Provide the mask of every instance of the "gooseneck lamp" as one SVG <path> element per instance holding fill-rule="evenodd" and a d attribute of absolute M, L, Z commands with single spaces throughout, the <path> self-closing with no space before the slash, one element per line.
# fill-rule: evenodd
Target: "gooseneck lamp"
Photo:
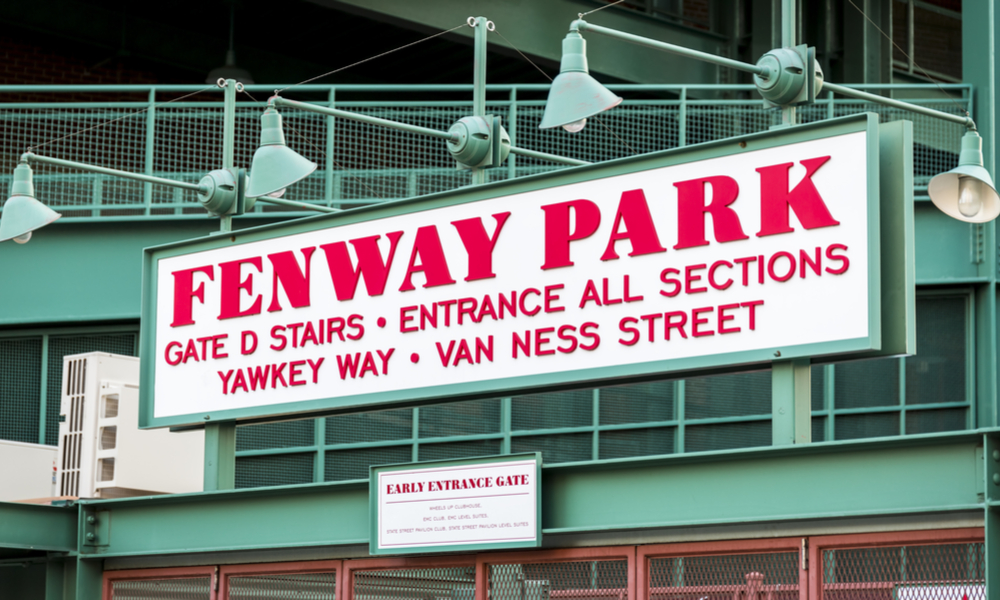
<path fill-rule="evenodd" d="M 618 105 L 622 101 L 588 74 L 585 41 L 579 32 L 585 30 L 660 50 L 751 73 L 756 87 L 768 106 L 785 108 L 813 102 L 821 89 L 964 125 L 968 131 L 963 135 L 958 167 L 933 177 L 928 186 L 928 193 L 935 206 L 952 218 L 971 223 L 989 222 L 1000 216 L 1000 199 L 990 174 L 983 166 L 982 141 L 972 119 L 826 82 L 815 58 L 815 49 L 804 45 L 788 48 L 778 48 L 765 53 L 755 65 L 599 26 L 577 19 L 571 23 L 569 32 L 564 40 L 560 74 L 553 81 L 540 128 L 545 129 L 561 126 L 571 132 L 582 130 L 587 118 Z"/>
<path fill-rule="evenodd" d="M 264 196 L 279 198 L 289 186 L 307 177 L 317 169 L 317 164 L 305 158 L 286 145 L 282 124 L 282 117 L 270 103 L 261 117 L 261 142 L 252 159 L 248 188 L 246 194 L 249 199 Z"/>
<path fill-rule="evenodd" d="M 49 208 L 34 198 L 34 189 L 32 179 L 32 172 L 26 161 L 21 161 L 15 169 L 11 189 L 11 195 L 4 205 L 4 209 L 0 218 L 0 242 L 11 240 L 23 244 L 29 241 L 34 230 L 42 227 L 60 218 L 60 214 Z"/>
<path fill-rule="evenodd" d="M 578 31 L 571 30 L 562 43 L 562 54 L 559 74 L 552 82 L 540 128 L 562 127 L 570 132 L 578 132 L 584 128 L 587 118 L 616 106 L 624 100 L 609 90 L 590 75 L 586 55 L 586 41 Z"/>
<path fill-rule="evenodd" d="M 944 213 L 959 220 L 974 223 L 988 222 L 1000 216 L 1000 199 L 988 171 L 983 167 L 982 140 L 978 133 L 973 130 L 963 135 L 958 167 L 947 172 L 939 174 L 932 178 L 928 185 L 928 192 L 933 203 Z"/>

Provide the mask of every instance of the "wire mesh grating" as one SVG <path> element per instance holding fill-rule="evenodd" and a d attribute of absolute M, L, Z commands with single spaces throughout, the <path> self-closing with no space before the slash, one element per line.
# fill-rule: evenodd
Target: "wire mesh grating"
<path fill-rule="evenodd" d="M 211 576 L 169 579 L 142 579 L 113 581 L 111 587 L 111 600 L 211 600 Z"/>
<path fill-rule="evenodd" d="M 353 600 L 475 600 L 475 566 L 462 567 L 425 568 L 357 571 L 353 572 Z"/>
<path fill-rule="evenodd" d="M 985 598 L 985 549 L 982 543 L 825 550 L 822 559 L 824 600 L 978 600 Z"/>
<path fill-rule="evenodd" d="M 248 600 L 265 598 L 269 600 L 335 600 L 336 586 L 336 572 L 304 573 L 234 576 L 228 577 L 228 600 Z"/>
<path fill-rule="evenodd" d="M 798 598 L 801 585 L 797 552 L 776 552 L 770 553 L 654 558 L 649 561 L 649 600 L 755 600 L 759 598 L 767 598 L 771 600 L 794 600 Z"/>
<path fill-rule="evenodd" d="M 591 560 L 587 561 L 488 565 L 488 597 L 492 600 L 545 600 L 562 598 L 587 599 L 628 600 L 628 566 L 626 560 Z"/>

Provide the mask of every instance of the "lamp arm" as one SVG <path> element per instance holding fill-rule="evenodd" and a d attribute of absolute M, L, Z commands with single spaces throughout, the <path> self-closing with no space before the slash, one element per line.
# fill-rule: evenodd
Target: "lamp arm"
<path fill-rule="evenodd" d="M 346 119 L 400 130 L 435 137 L 449 141 L 457 141 L 457 136 L 447 132 L 356 113 L 339 109 L 291 100 L 278 96 L 273 96 L 268 103 L 275 106 L 282 106 Z M 589 162 L 561 156 L 510 146 L 510 153 L 575 166 L 590 164 Z"/>
<path fill-rule="evenodd" d="M 652 39 L 627 33 L 621 31 L 591 24 L 581 18 L 572 22 L 570 26 L 570 32 L 585 30 L 671 53 L 712 63 L 722 66 L 739 70 L 757 75 L 764 79 L 769 79 L 771 74 L 769 69 L 756 65 L 707 53 Z"/>
<path fill-rule="evenodd" d="M 208 189 L 197 184 L 184 182 L 170 179 L 135 173 L 72 161 L 54 158 L 35 154 L 30 152 L 26 152 L 20 156 L 20 161 L 26 163 L 43 163 L 97 173 L 179 188 L 202 193 Z"/>
<path fill-rule="evenodd" d="M 977 131 L 976 125 L 973 119 L 969 117 L 956 115 L 889 98 L 840 85 L 824 81 L 823 89 L 829 91 L 856 98 L 893 107 L 912 112 L 966 126 L 969 131 Z"/>
<path fill-rule="evenodd" d="M 268 101 L 275 106 L 285 106 L 305 111 L 337 117 L 369 124 L 381 126 L 429 136 L 451 141 L 455 138 L 452 134 L 442 131 L 399 122 L 323 106 L 286 99 L 279 96 L 274 96 Z"/>
<path fill-rule="evenodd" d="M 511 146 L 508 151 L 512 154 L 570 165 L 575 166 L 587 165 L 592 164 L 591 162 L 532 150 L 513 146 Z"/>
<path fill-rule="evenodd" d="M 330 213 L 341 212 L 342 209 L 311 204 L 303 202 L 265 196 L 256 197 L 256 201 L 261 202 L 261 201 L 277 205 L 306 209 L 324 213 Z"/>

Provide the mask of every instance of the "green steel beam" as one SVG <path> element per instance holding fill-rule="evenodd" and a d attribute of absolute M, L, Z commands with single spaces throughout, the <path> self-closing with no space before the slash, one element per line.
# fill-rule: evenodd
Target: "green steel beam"
<path fill-rule="evenodd" d="M 851 442 L 818 443 L 810 445 L 548 466 L 543 469 L 543 531 L 547 534 L 744 523 L 937 512 L 982 510 L 981 432 L 966 432 Z M 102 513 L 110 524 L 107 544 L 80 547 L 87 557 L 113 557 L 329 546 L 368 543 L 368 482 L 352 483 L 328 483 L 144 498 L 83 501 L 86 514 Z"/>
<path fill-rule="evenodd" d="M 730 524 L 975 509 L 981 506 L 977 494 L 976 447 L 982 439 L 975 435 L 964 443 L 953 439 L 923 437 L 921 445 L 825 443 L 779 449 L 719 453 L 713 462 L 678 459 L 635 464 L 629 469 L 624 461 L 579 470 L 548 468 L 543 472 L 543 532 L 548 533 L 580 533 L 605 530 L 721 524 Z"/>
<path fill-rule="evenodd" d="M 61 552 L 70 552 L 77 550 L 77 509 L 73 507 L 64 507 L 18 503 L 0 502 L 0 549 L 16 549 Z"/>

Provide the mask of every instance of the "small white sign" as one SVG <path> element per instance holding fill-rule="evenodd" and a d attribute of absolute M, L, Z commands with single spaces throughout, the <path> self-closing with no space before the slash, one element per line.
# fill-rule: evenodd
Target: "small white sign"
<path fill-rule="evenodd" d="M 515 543 L 534 545 L 538 538 L 537 491 L 537 460 L 524 460 L 471 464 L 377 472 L 377 546 L 373 550 L 391 551 L 438 546 L 492 545 Z"/>

